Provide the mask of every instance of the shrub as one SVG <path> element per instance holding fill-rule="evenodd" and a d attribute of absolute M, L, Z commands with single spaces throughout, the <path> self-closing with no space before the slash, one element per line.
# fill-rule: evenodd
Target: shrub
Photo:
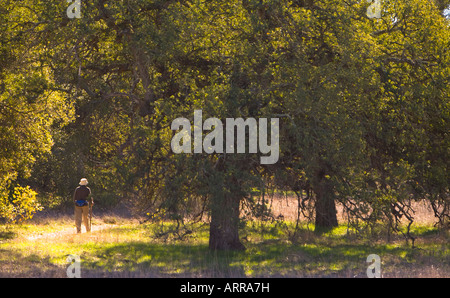
<path fill-rule="evenodd" d="M 28 219 L 31 219 L 36 212 L 42 210 L 43 208 L 37 201 L 36 197 L 37 193 L 30 188 L 29 186 L 25 187 L 16 186 L 11 188 L 9 192 L 1 191 L 0 194 L 0 219 L 9 223 L 14 223 L 21 222 Z"/>

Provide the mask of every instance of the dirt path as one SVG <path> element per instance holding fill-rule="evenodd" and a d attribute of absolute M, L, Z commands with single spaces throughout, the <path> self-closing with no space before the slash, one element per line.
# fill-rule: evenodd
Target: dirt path
<path fill-rule="evenodd" d="M 30 241 L 32 241 L 40 239 L 47 239 L 60 238 L 71 235 L 76 235 L 76 229 L 77 228 L 73 227 L 71 228 L 67 228 L 63 230 L 57 231 L 56 232 L 44 233 L 36 235 L 26 236 L 25 238 Z M 110 224 L 102 224 L 100 225 L 92 225 L 91 229 L 91 233 L 104 230 L 113 228 L 117 226 L 118 225 Z M 89 235 L 89 234 L 85 232 L 85 228 L 83 226 L 81 235 Z"/>

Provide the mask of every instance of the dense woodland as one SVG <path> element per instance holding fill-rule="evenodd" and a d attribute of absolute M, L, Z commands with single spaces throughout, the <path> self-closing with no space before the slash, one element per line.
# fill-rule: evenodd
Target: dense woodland
<path fill-rule="evenodd" d="M 433 209 L 437 224 L 448 229 L 450 214 L 449 188 L 450 184 L 450 24 L 446 15 L 450 0 L 382 0 L 381 19 L 367 18 L 367 9 L 370 4 L 360 0 L 120 0 L 81 0 L 81 18 L 67 18 L 67 1 L 25 0 L 0 0 L 0 217 L 5 223 L 25 220 L 43 208 L 48 209 L 70 207 L 73 191 L 82 176 L 88 179 L 98 208 L 109 209 L 124 201 L 149 220 L 162 219 L 178 221 L 180 229 L 185 222 L 207 218 L 210 223 L 210 249 L 244 249 L 239 236 L 240 210 L 244 204 L 254 217 L 271 216 L 265 200 L 273 193 L 287 193 L 297 199 L 299 212 L 309 212 L 317 229 L 337 226 L 336 205 L 344 207 L 350 225 L 371 226 L 382 223 L 398 233 L 400 219 L 410 224 L 414 221 L 413 202 L 424 201 Z M 204 118 L 280 118 L 280 155 L 277 164 L 261 165 L 259 154 L 174 154 L 169 146 L 175 131 L 171 130 L 171 122 L 180 116 L 193 120 L 194 110 L 202 110 Z"/>

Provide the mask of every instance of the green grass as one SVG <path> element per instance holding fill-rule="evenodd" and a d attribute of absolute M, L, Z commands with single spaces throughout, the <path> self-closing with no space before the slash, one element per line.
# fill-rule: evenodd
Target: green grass
<path fill-rule="evenodd" d="M 247 250 L 240 252 L 213 252 L 208 249 L 208 225 L 203 223 L 189 227 L 194 231 L 181 240 L 176 240 L 172 237 L 154 237 L 174 227 L 173 223 L 140 225 L 136 223 L 117 220 L 122 223 L 113 228 L 81 235 L 70 234 L 58 237 L 29 240 L 27 236 L 58 231 L 72 226 L 69 221 L 50 221 L 46 223 L 21 225 L 7 228 L 0 226 L 0 277 L 35 276 L 65 277 L 68 264 L 67 256 L 71 254 L 80 255 L 82 262 L 82 276 L 88 277 L 107 276 L 134 277 L 154 276 L 193 277 L 317 277 L 365 277 L 367 266 L 366 259 L 369 254 L 377 254 L 382 258 L 382 276 L 421 277 L 449 277 L 450 256 L 449 251 L 448 234 L 438 230 L 431 226 L 416 226 L 413 231 L 418 238 L 414 250 L 400 236 L 388 243 L 382 239 L 359 235 L 347 230 L 347 226 L 341 226 L 323 233 L 314 233 L 314 227 L 303 224 L 293 238 L 293 223 L 281 224 L 272 224 L 256 222 L 247 222 L 240 232 Z"/>

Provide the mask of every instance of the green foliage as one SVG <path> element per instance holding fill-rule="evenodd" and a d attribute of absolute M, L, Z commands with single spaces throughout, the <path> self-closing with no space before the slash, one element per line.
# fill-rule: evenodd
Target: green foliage
<path fill-rule="evenodd" d="M 44 195 L 67 203 L 81 176 L 87 177 L 99 199 L 98 207 L 109 207 L 127 198 L 143 213 L 155 218 L 161 216 L 182 221 L 210 216 L 218 203 L 231 198 L 247 204 L 256 217 L 267 213 L 254 197 L 255 192 L 262 196 L 274 189 L 308 195 L 299 206 L 312 206 L 332 219 L 336 202 L 343 205 L 351 223 L 357 225 L 362 221 L 374 226 L 381 221 L 388 221 L 395 231 L 400 217 L 414 221 L 412 201 L 429 200 L 439 221 L 444 226 L 449 220 L 449 91 L 450 57 L 448 47 L 450 39 L 449 20 L 442 15 L 448 1 L 383 1 L 382 19 L 370 19 L 366 17 L 367 1 L 319 1 L 251 0 L 215 1 L 109 1 L 99 0 L 83 3 L 82 18 L 70 20 L 65 16 L 66 2 L 26 0 L 18 2 L 1 0 L 0 21 L 0 181 L 13 181 L 31 185 Z M 261 166 L 258 156 L 249 154 L 177 155 L 170 151 L 171 121 L 179 117 L 192 118 L 194 109 L 203 109 L 203 117 L 268 117 L 280 117 L 280 160 L 276 165 Z"/>
<path fill-rule="evenodd" d="M 28 187 L 12 186 L 9 191 L 9 194 L 3 190 L 0 196 L 0 219 L 5 221 L 8 223 L 18 223 L 32 218 L 35 213 L 43 209 L 37 201 L 36 197 L 37 193 Z"/>
<path fill-rule="evenodd" d="M 51 67 L 45 57 L 48 49 L 42 44 L 42 19 L 39 14 L 42 10 L 41 1 L 23 1 L 19 4 L 12 1 L 1 0 L 1 8 L 0 52 L 2 57 L 0 62 L 0 183 L 4 190 L 1 195 L 2 205 L 2 215 L 12 221 L 29 218 L 38 208 L 35 204 L 35 193 L 28 188 L 18 188 L 8 194 L 6 185 L 18 183 L 31 176 L 33 164 L 39 159 L 49 153 L 53 145 L 53 135 L 66 124 L 73 119 L 73 107 L 56 85 Z"/>

